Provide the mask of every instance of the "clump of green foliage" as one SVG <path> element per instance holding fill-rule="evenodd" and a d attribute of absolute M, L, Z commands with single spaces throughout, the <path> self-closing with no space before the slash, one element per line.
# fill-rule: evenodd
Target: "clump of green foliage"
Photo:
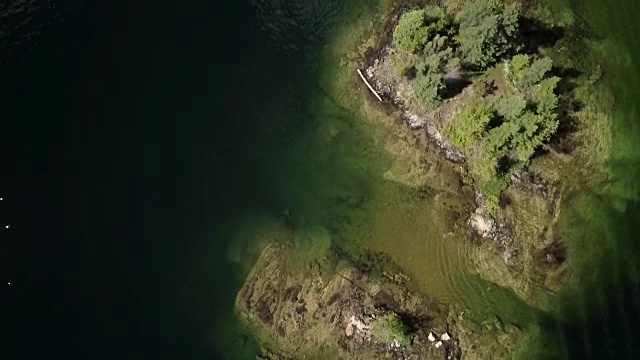
<path fill-rule="evenodd" d="M 513 85 L 522 88 L 527 88 L 539 83 L 552 68 L 552 61 L 549 57 L 544 57 L 532 60 L 530 55 L 524 54 L 518 54 L 513 57 L 511 61 L 507 64 L 509 73 L 508 77 L 511 81 Z"/>
<path fill-rule="evenodd" d="M 399 22 L 394 31 L 393 36 L 394 43 L 402 50 L 414 54 L 421 54 L 426 44 L 431 41 L 437 36 L 446 36 L 450 28 L 450 19 L 441 8 L 434 6 L 428 6 L 424 8 L 412 10 L 406 13 L 401 17 Z"/>
<path fill-rule="evenodd" d="M 464 63 L 478 69 L 485 69 L 498 60 L 514 47 L 518 32 L 518 8 L 516 4 L 507 5 L 497 0 L 476 0 L 465 6 L 458 16 L 459 28 L 458 40 L 460 44 L 459 50 Z"/>
<path fill-rule="evenodd" d="M 471 166 L 470 173 L 479 189 L 487 199 L 487 207 L 493 214 L 497 208 L 500 193 L 508 186 L 511 173 L 520 169 L 528 164 L 536 149 L 556 131 L 558 126 L 558 119 L 555 111 L 558 103 L 558 98 L 554 91 L 560 79 L 549 74 L 553 62 L 547 58 L 532 59 L 527 55 L 517 55 L 507 63 L 506 69 L 513 86 L 510 90 L 491 102 L 477 98 L 461 109 L 455 118 L 445 129 L 452 142 L 463 150 L 469 158 Z"/>
<path fill-rule="evenodd" d="M 393 33 L 393 41 L 397 48 L 406 54 L 394 60 L 396 73 L 410 80 L 414 91 L 413 100 L 428 108 L 433 108 L 439 105 L 445 89 L 444 80 L 444 73 L 463 65 L 471 69 L 481 70 L 496 62 L 510 50 L 516 48 L 516 41 L 518 30 L 518 9 L 516 5 L 505 5 L 497 0 L 473 0 L 467 5 L 455 20 L 441 8 L 437 6 L 428 6 L 410 11 L 402 15 Z M 528 75 L 527 81 L 536 80 Z"/>
<path fill-rule="evenodd" d="M 401 345 L 406 347 L 410 345 L 413 339 L 414 334 L 396 313 L 391 311 L 379 317 L 378 318 L 373 328 L 373 336 L 378 341 L 384 343 L 391 343 L 395 340 Z"/>
<path fill-rule="evenodd" d="M 445 89 L 443 76 L 439 68 L 439 64 L 437 63 L 426 61 L 421 63 L 416 67 L 417 71 L 414 82 L 414 99 L 429 108 L 435 108 L 441 103 L 441 92 Z"/>
<path fill-rule="evenodd" d="M 474 93 L 467 105 L 462 107 L 453 121 L 445 127 L 445 132 L 456 146 L 461 148 L 469 160 L 469 176 L 487 199 L 486 205 L 493 214 L 497 208 L 500 194 L 509 185 L 511 173 L 520 169 L 528 164 L 536 149 L 557 130 L 558 122 L 556 111 L 558 100 L 555 89 L 560 79 L 549 74 L 553 64 L 552 59 L 521 54 L 513 56 L 505 65 L 503 74 L 508 85 L 490 100 Z M 410 11 L 402 16 L 393 33 L 393 40 L 400 54 L 392 57 L 397 74 L 408 79 L 412 90 L 411 102 L 432 109 L 439 106 L 445 95 L 452 96 L 445 87 L 451 83 L 444 74 L 455 69 L 451 74 L 459 74 L 461 70 L 484 70 L 519 50 L 518 40 L 518 4 L 505 4 L 499 0 L 469 0 L 455 19 L 438 6 L 430 6 Z M 466 72 L 468 78 L 474 74 Z"/>
<path fill-rule="evenodd" d="M 455 31 L 451 18 L 442 8 L 435 6 L 428 6 L 424 8 L 412 10 L 404 14 L 400 19 L 393 33 L 393 40 L 398 49 L 406 53 L 402 62 L 394 55 L 394 64 L 397 74 L 403 76 L 412 81 L 413 95 L 413 100 L 428 108 L 436 108 L 442 100 L 442 93 L 445 87 L 443 73 L 444 69 L 457 64 L 454 59 L 453 38 Z"/>
<path fill-rule="evenodd" d="M 398 48 L 411 53 L 419 53 L 426 42 L 428 31 L 426 25 L 426 19 L 424 10 L 420 9 L 416 9 L 408 12 L 403 15 L 395 29 L 393 35 L 394 42 Z"/>
<path fill-rule="evenodd" d="M 494 113 L 492 107 L 487 102 L 480 100 L 476 100 L 461 109 L 454 122 L 449 124 L 445 130 L 449 135 L 454 144 L 461 148 L 465 149 L 476 144 L 486 132 L 490 122 L 494 117 Z"/>

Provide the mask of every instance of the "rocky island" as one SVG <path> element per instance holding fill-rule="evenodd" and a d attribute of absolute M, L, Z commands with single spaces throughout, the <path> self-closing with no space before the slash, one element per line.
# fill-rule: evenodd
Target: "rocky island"
<path fill-rule="evenodd" d="M 451 234 L 473 244 L 474 274 L 488 291 L 496 288 L 519 309 L 546 309 L 550 295 L 563 286 L 571 274 L 567 247 L 557 226 L 562 220 L 561 204 L 579 181 L 596 181 L 605 175 L 594 169 L 604 160 L 608 132 L 603 130 L 611 102 L 594 101 L 595 94 L 606 94 L 595 90 L 602 70 L 590 59 L 577 63 L 575 54 L 585 45 L 576 24 L 563 26 L 545 11 L 544 5 L 526 1 L 468 0 L 427 4 L 417 1 L 397 1 L 374 27 L 375 31 L 356 45 L 361 53 L 354 62 L 364 83 L 357 90 L 401 123 L 408 137 L 412 139 L 419 159 L 434 158 L 438 166 L 417 166 L 421 169 L 451 169 L 455 179 L 446 181 L 467 199 L 448 218 Z M 345 249 L 325 237 L 323 250 L 310 252 L 300 248 L 292 232 L 284 229 L 262 250 L 236 300 L 237 310 L 264 344 L 263 359 L 463 359 L 512 358 L 519 344 L 534 336 L 525 330 L 534 320 L 472 310 L 462 303 L 446 302 L 420 290 L 403 270 L 402 260 L 395 261 L 385 254 Z M 586 180 L 571 179 L 571 173 L 583 168 L 593 169 L 593 178 Z M 430 190 L 423 187 L 416 190 L 427 198 Z"/>

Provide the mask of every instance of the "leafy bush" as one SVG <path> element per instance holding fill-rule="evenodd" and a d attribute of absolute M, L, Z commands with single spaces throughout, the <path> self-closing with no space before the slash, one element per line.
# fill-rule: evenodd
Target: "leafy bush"
<path fill-rule="evenodd" d="M 428 32 L 426 25 L 426 17 L 424 9 L 416 9 L 403 14 L 399 22 L 394 31 L 393 36 L 394 43 L 402 50 L 412 53 L 417 53 L 421 51 L 427 40 Z"/>
<path fill-rule="evenodd" d="M 494 63 L 514 47 L 518 30 L 518 10 L 517 5 L 505 5 L 499 0 L 475 0 L 464 8 L 458 17 L 459 25 L 459 33 L 460 53 L 465 64 L 482 70 Z"/>
<path fill-rule="evenodd" d="M 436 40 L 436 45 L 444 46 L 451 27 L 450 19 L 441 8 L 434 6 L 429 6 L 422 9 L 418 9 L 412 10 L 402 15 L 399 22 L 394 31 L 393 36 L 394 43 L 402 50 L 415 54 L 421 53 L 427 43 L 433 40 L 438 35 L 444 35 Z"/>
<path fill-rule="evenodd" d="M 395 339 L 400 345 L 409 346 L 413 338 L 413 334 L 406 324 L 405 324 L 395 312 L 388 312 L 378 318 L 373 328 L 373 335 L 379 342 L 386 343 L 392 343 Z"/>
<path fill-rule="evenodd" d="M 511 69 L 512 74 L 521 74 L 530 64 L 531 59 L 529 55 L 525 54 L 518 54 L 514 56 L 513 56 L 509 64 Z"/>
<path fill-rule="evenodd" d="M 466 148 L 476 143 L 484 134 L 487 129 L 488 125 L 494 116 L 491 106 L 486 101 L 478 100 L 466 106 L 460 111 L 452 122 L 448 124 L 445 130 L 455 145 L 461 148 Z"/>
<path fill-rule="evenodd" d="M 501 193 L 507 188 L 510 182 L 510 178 L 505 174 L 501 175 L 498 175 L 494 178 L 487 181 L 482 181 L 478 182 L 480 191 L 485 197 L 485 206 L 491 215 L 495 215 L 499 207 L 499 201 Z"/>
<path fill-rule="evenodd" d="M 510 178 L 507 171 L 501 168 L 501 164 L 504 160 L 503 155 L 504 151 L 493 152 L 485 150 L 481 150 L 479 154 L 471 164 L 471 175 L 474 179 L 474 183 L 477 184 L 479 192 L 485 196 L 485 205 L 490 214 L 495 214 L 498 208 L 500 194 L 506 189 L 510 182 Z"/>
<path fill-rule="evenodd" d="M 507 64 L 509 71 L 509 77 L 513 84 L 518 87 L 522 91 L 526 91 L 534 85 L 540 82 L 547 76 L 553 65 L 553 61 L 549 57 L 544 57 L 532 60 L 529 55 L 515 55 Z"/>

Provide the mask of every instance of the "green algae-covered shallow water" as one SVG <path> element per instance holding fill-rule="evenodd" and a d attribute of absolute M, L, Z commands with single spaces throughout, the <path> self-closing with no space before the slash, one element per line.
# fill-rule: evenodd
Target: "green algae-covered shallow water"
<path fill-rule="evenodd" d="M 538 331 L 522 355 L 537 359 L 639 359 L 640 317 L 640 209 L 637 179 L 640 157 L 640 117 L 635 108 L 640 91 L 636 83 L 640 61 L 639 31 L 634 16 L 640 8 L 633 0 L 622 0 L 613 5 L 601 0 L 554 2 L 556 8 L 570 7 L 577 18 L 593 27 L 587 35 L 599 42 L 606 83 L 616 94 L 610 179 L 600 187 L 577 190 L 566 202 L 562 221 L 574 264 L 574 281 L 552 299 L 553 306 L 545 312 L 526 305 L 512 293 L 470 276 L 475 248 L 450 232 L 447 210 L 467 211 L 470 196 L 459 192 L 446 165 L 435 161 L 426 174 L 412 167 L 413 148 L 398 124 L 367 94 L 352 66 L 358 62 L 351 46 L 365 40 L 392 0 L 254 0 L 250 1 L 189 1 L 169 6 L 152 1 L 120 5 L 92 15 L 95 21 L 69 22 L 63 33 L 77 42 L 48 38 L 30 61 L 20 86 L 10 116 L 21 121 L 12 123 L 11 149 L 19 148 L 18 175 L 11 180 L 17 193 L 43 192 L 55 185 L 59 191 L 47 203 L 64 203 L 64 209 L 30 232 L 35 239 L 60 234 L 64 246 L 46 246 L 47 271 L 30 273 L 37 287 L 23 306 L 40 326 L 18 328 L 26 335 L 43 340 L 41 346 L 29 346 L 27 352 L 34 355 L 74 354 L 86 358 L 202 358 L 253 359 L 259 348 L 242 327 L 233 309 L 235 296 L 267 235 L 280 224 L 291 226 L 301 249 L 311 254 L 323 252 L 332 243 L 344 248 L 383 251 L 400 264 L 419 289 L 440 299 L 530 324 Z M 37 157 L 31 152 L 46 153 L 53 181 L 39 181 L 40 169 L 25 164 Z M 416 197 L 414 186 L 427 185 L 433 190 Z M 76 38 L 74 25 L 91 30 Z M 32 106 L 31 96 L 43 99 L 38 107 Z M 57 319 L 65 315 L 63 330 Z M 36 150 L 23 149 L 24 141 Z M 42 129 L 34 136 L 34 123 Z"/>

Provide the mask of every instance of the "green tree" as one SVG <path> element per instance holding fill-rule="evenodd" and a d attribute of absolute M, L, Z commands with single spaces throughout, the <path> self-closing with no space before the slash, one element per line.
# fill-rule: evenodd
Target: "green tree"
<path fill-rule="evenodd" d="M 526 87 L 530 87 L 539 82 L 544 78 L 551 69 L 553 63 L 551 59 L 547 57 L 536 59 L 532 62 L 530 66 L 525 69 L 523 78 L 522 79 L 522 85 Z"/>
<path fill-rule="evenodd" d="M 428 32 L 427 39 L 427 44 L 430 44 L 432 49 L 427 49 L 426 53 L 436 53 L 452 46 L 452 36 L 456 33 L 450 16 L 444 12 L 442 8 L 435 6 L 427 6 L 424 8 Z"/>
<path fill-rule="evenodd" d="M 532 98 L 537 107 L 536 109 L 538 114 L 553 114 L 558 104 L 558 98 L 554 91 L 557 85 L 561 78 L 555 77 L 550 77 L 541 81 L 534 89 L 532 93 Z"/>
<path fill-rule="evenodd" d="M 489 124 L 494 117 L 493 111 L 490 105 L 486 102 L 481 100 L 477 100 L 466 106 L 458 113 L 452 122 L 447 125 L 445 131 L 455 145 L 461 148 L 466 148 L 475 144 L 484 134 L 487 129 Z"/>
<path fill-rule="evenodd" d="M 519 117 L 524 111 L 527 105 L 527 102 L 525 98 L 519 95 L 503 95 L 497 100 L 495 102 L 493 106 L 497 114 L 508 120 L 515 119 Z"/>
<path fill-rule="evenodd" d="M 416 9 L 403 14 L 398 24 L 394 30 L 393 37 L 394 42 L 398 47 L 400 49 L 412 53 L 417 53 L 421 51 L 425 43 L 427 42 L 428 30 L 426 26 L 426 17 L 424 9 Z"/>
<path fill-rule="evenodd" d="M 508 76 L 512 83 L 523 91 L 527 91 L 527 89 L 540 82 L 547 77 L 553 65 L 553 61 L 547 57 L 537 58 L 532 60 L 529 55 L 516 55 L 507 63 L 509 71 L 509 75 Z"/>
<path fill-rule="evenodd" d="M 536 149 L 545 139 L 541 138 L 542 130 L 545 125 L 545 119 L 537 115 L 530 111 L 528 111 L 512 121 L 511 126 L 511 133 L 510 143 L 508 144 L 510 152 L 509 156 L 513 163 L 518 167 L 526 165 Z"/>
<path fill-rule="evenodd" d="M 434 6 L 428 6 L 423 9 L 418 9 L 412 10 L 402 15 L 398 24 L 394 30 L 393 37 L 393 41 L 399 49 L 415 54 L 422 53 L 426 44 L 434 40 L 436 35 L 440 35 L 431 46 L 443 46 L 447 42 L 451 27 L 451 22 L 449 18 L 441 8 Z"/>
<path fill-rule="evenodd" d="M 418 72 L 415 79 L 412 84 L 413 89 L 414 100 L 430 109 L 437 107 L 440 103 L 442 99 L 441 94 L 445 87 L 443 76 L 439 69 L 428 66 L 425 68 L 418 67 Z"/>
<path fill-rule="evenodd" d="M 460 51 L 463 62 L 470 66 L 480 69 L 484 69 L 495 62 L 514 46 L 518 30 L 518 8 L 516 4 L 506 5 L 497 0 L 475 0 L 463 9 L 458 18 L 459 24 L 459 35 Z"/>

